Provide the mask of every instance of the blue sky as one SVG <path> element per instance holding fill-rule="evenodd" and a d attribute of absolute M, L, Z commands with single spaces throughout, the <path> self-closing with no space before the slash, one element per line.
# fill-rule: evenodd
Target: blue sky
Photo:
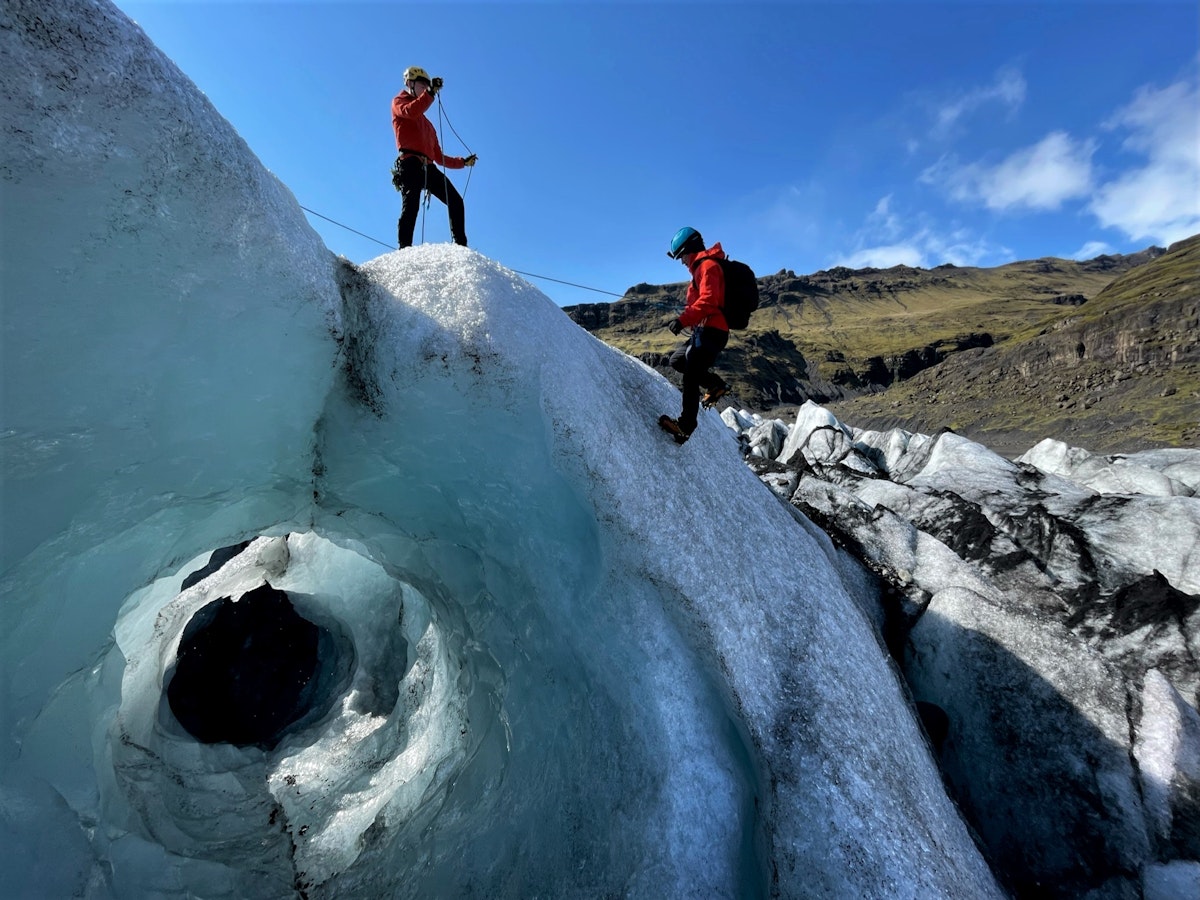
<path fill-rule="evenodd" d="M 999 265 L 1016 259 L 1132 252 L 1200 232 L 1200 13 L 1194 0 L 991 2 L 660 2 L 388 3 L 209 0 L 118 0 L 118 6 L 200 87 L 267 166 L 291 189 L 330 249 L 358 263 L 380 255 L 394 239 L 400 199 L 389 182 L 395 151 L 389 108 L 405 67 L 414 64 L 446 79 L 440 105 L 429 112 L 448 154 L 480 156 L 474 171 L 449 172 L 465 198 L 471 246 L 520 272 L 561 305 L 609 301 L 635 283 L 681 281 L 686 273 L 664 253 L 674 231 L 689 224 L 764 275 L 787 267 L 801 275 L 837 265 Z M 417 240 L 448 241 L 445 207 L 434 200 L 417 229 Z"/>

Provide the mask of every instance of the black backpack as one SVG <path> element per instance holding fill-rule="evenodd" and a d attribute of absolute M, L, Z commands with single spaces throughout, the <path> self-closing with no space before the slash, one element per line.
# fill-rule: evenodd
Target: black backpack
<path fill-rule="evenodd" d="M 724 273 L 725 291 L 723 314 L 730 329 L 741 330 L 746 328 L 751 314 L 759 307 L 759 294 L 756 276 L 752 269 L 745 263 L 727 258 L 710 259 L 720 265 Z"/>

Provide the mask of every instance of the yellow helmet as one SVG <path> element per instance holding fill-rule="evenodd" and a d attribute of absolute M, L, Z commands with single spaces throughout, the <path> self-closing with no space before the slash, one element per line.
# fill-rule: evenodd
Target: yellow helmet
<path fill-rule="evenodd" d="M 410 81 L 420 80 L 424 80 L 427 84 L 431 83 L 431 79 L 428 73 L 422 68 L 418 66 L 411 66 L 406 68 L 403 74 L 403 80 L 406 84 Z"/>

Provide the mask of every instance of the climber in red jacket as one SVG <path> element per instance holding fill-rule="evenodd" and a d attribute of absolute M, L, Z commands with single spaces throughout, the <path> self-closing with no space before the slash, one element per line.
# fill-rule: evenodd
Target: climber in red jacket
<path fill-rule="evenodd" d="M 403 75 L 406 88 L 392 100 L 392 123 L 395 134 L 398 157 L 393 173 L 393 182 L 402 197 L 402 210 L 398 223 L 398 247 L 411 247 L 420 205 L 422 191 L 427 191 L 445 204 L 449 214 L 451 235 L 455 243 L 466 247 L 465 210 L 462 196 L 437 166 L 455 169 L 476 165 L 476 154 L 466 157 L 446 156 L 442 153 L 433 124 L 424 116 L 444 84 L 441 78 L 431 78 L 422 67 L 410 66 Z"/>
<path fill-rule="evenodd" d="M 667 326 L 676 336 L 685 328 L 693 329 L 690 338 L 670 356 L 668 364 L 683 375 L 681 415 L 676 420 L 666 415 L 660 416 L 659 425 L 674 437 L 677 443 L 684 443 L 697 426 L 701 387 L 705 389 L 703 403 L 707 408 L 729 392 L 728 386 L 720 376 L 709 370 L 728 343 L 729 328 L 723 312 L 725 300 L 725 279 L 723 269 L 715 260 L 726 258 L 719 242 L 706 249 L 701 235 L 693 228 L 685 227 L 677 231 L 667 255 L 684 263 L 693 277 L 687 290 L 685 310 Z"/>

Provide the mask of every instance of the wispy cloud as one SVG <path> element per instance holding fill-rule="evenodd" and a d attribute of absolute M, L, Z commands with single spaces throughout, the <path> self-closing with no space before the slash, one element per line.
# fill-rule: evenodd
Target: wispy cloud
<path fill-rule="evenodd" d="M 1116 252 L 1110 245 L 1102 241 L 1089 241 L 1073 254 L 1070 254 L 1069 258 L 1077 260 L 1089 260 L 1101 255 L 1112 254 Z"/>
<path fill-rule="evenodd" d="M 837 261 L 835 265 L 854 269 L 865 268 L 890 268 L 897 265 L 904 265 L 912 267 L 927 267 L 925 255 L 921 249 L 912 243 L 899 243 L 901 244 L 888 245 L 865 248 Z"/>
<path fill-rule="evenodd" d="M 993 265 L 1012 259 L 1012 253 L 1006 248 L 991 244 L 964 228 L 940 229 L 926 224 L 923 216 L 909 222 L 895 209 L 892 195 L 887 195 L 878 202 L 855 236 L 857 249 L 838 258 L 834 264 L 851 268 L 888 268 L 898 265 L 927 268 L 947 263 L 960 266 Z"/>
<path fill-rule="evenodd" d="M 1014 67 L 1007 67 L 997 72 L 994 81 L 990 84 L 968 90 L 934 105 L 932 135 L 937 138 L 944 138 L 951 135 L 960 121 L 980 107 L 998 105 L 1012 113 L 1019 109 L 1025 99 L 1027 86 L 1023 74 Z"/>
<path fill-rule="evenodd" d="M 969 229 L 954 229 L 947 232 L 930 230 L 921 231 L 920 236 L 933 265 L 948 263 L 959 266 L 996 265 L 1013 259 L 1013 254 L 1008 248 L 991 243 L 975 235 Z"/>
<path fill-rule="evenodd" d="M 1079 138 L 1057 129 L 1035 144 L 1012 152 L 997 164 L 985 161 L 963 162 L 949 153 L 923 171 L 918 180 L 940 188 L 956 201 L 1000 212 L 1045 212 L 1058 210 L 1071 201 L 1080 201 L 1079 209 L 1092 213 L 1100 226 L 1122 230 L 1130 240 L 1150 240 L 1166 244 L 1200 232 L 1200 79 L 1193 75 L 1163 88 L 1145 87 L 1100 127 L 1100 134 L 1122 134 L 1123 158 L 1099 157 L 1102 136 Z"/>
<path fill-rule="evenodd" d="M 996 165 L 979 163 L 959 164 L 955 158 L 948 156 L 926 169 L 920 177 L 921 182 L 943 186 L 955 200 L 970 203 L 980 203 L 990 209 L 1001 211 L 1016 209 L 1057 210 L 1067 200 L 1089 196 L 1093 188 L 1092 158 L 1097 146 L 1093 140 L 1077 141 L 1065 133 L 1056 131 L 1048 135 L 1035 145 L 1018 150 Z"/>
<path fill-rule="evenodd" d="M 1200 80 L 1184 80 L 1162 89 L 1144 88 L 1104 126 L 1110 130 L 1128 132 L 1122 148 L 1143 158 L 1141 164 L 1102 184 L 1095 193 L 1089 208 L 1103 226 L 1119 228 L 1132 240 L 1149 239 L 1166 244 L 1200 232 Z"/>
<path fill-rule="evenodd" d="M 888 239 L 896 238 L 901 234 L 903 227 L 899 218 L 891 209 L 893 194 L 889 194 L 879 200 L 867 221 L 868 225 Z"/>

